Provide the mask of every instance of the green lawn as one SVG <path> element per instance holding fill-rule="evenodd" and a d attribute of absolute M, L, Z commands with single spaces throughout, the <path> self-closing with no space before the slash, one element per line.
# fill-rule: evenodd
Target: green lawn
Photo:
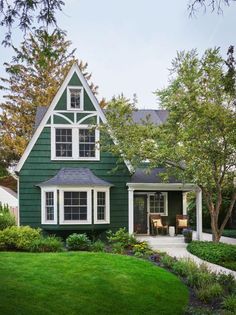
<path fill-rule="evenodd" d="M 121 314 L 146 314 L 175 315 L 182 314 L 184 308 L 188 302 L 188 290 L 176 276 L 146 261 L 126 256 L 98 253 L 76 252 L 54 253 L 41 254 L 0 252 L 0 314 L 5 315 L 50 315 L 66 315 Z"/>

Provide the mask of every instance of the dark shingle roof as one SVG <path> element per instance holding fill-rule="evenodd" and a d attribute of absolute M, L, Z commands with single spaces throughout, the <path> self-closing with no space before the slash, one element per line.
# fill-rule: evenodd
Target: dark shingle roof
<path fill-rule="evenodd" d="M 133 119 L 135 123 L 143 124 L 142 123 L 142 121 L 147 119 L 148 118 L 150 119 L 148 120 L 154 124 L 159 125 L 165 122 L 168 116 L 168 111 L 166 110 L 152 110 L 154 109 L 147 110 L 149 109 L 145 110 L 141 109 L 134 112 L 133 113 Z M 38 127 L 46 112 L 48 108 L 49 107 L 43 106 L 37 108 L 35 120 L 35 129 Z"/>
<path fill-rule="evenodd" d="M 113 186 L 112 184 L 102 179 L 101 179 L 95 175 L 93 173 L 90 169 L 86 168 L 61 168 L 55 176 L 46 181 L 39 184 L 36 186 L 44 186 L 65 185 L 69 185 L 88 186 Z"/>
<path fill-rule="evenodd" d="M 160 175 L 161 173 L 165 172 L 165 169 L 163 168 L 156 168 L 147 173 L 147 171 L 145 171 L 145 169 L 138 168 L 132 176 L 131 179 L 131 183 L 163 183 L 163 181 Z M 168 183 L 180 183 L 181 181 L 173 177 L 169 177 Z"/>

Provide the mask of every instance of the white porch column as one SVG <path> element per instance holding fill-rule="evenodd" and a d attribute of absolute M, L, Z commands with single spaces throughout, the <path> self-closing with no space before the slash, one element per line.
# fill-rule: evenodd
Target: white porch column
<path fill-rule="evenodd" d="M 187 192 L 183 192 L 182 194 L 183 206 L 183 215 L 187 215 Z"/>
<path fill-rule="evenodd" d="M 196 214 L 197 232 L 197 238 L 198 240 L 202 240 L 202 190 L 199 188 L 197 188 L 196 193 Z"/>
<path fill-rule="evenodd" d="M 131 235 L 133 233 L 134 229 L 134 190 L 133 188 L 129 188 L 128 191 L 128 231 Z"/>

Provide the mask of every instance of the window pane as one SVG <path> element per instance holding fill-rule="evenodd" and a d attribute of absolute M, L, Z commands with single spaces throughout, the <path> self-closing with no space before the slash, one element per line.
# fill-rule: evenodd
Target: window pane
<path fill-rule="evenodd" d="M 79 156 L 82 157 L 95 157 L 95 130 L 93 129 L 79 129 Z"/>
<path fill-rule="evenodd" d="M 87 220 L 87 192 L 64 192 L 64 220 Z"/>
<path fill-rule="evenodd" d="M 164 203 L 165 199 L 164 198 L 164 194 L 160 193 L 153 195 L 150 196 L 150 205 L 149 203 L 150 208 L 150 212 L 153 213 L 164 213 L 165 211 L 165 207 Z"/>
<path fill-rule="evenodd" d="M 106 193 L 104 192 L 97 192 L 97 220 L 105 220 L 106 206 Z"/>
<path fill-rule="evenodd" d="M 73 108 L 80 108 L 80 103 L 81 89 L 70 89 L 70 107 Z"/>
<path fill-rule="evenodd" d="M 72 157 L 72 129 L 56 129 L 56 134 L 55 138 L 56 146 L 56 157 Z"/>
<path fill-rule="evenodd" d="M 49 221 L 54 220 L 54 193 L 52 192 L 46 192 L 45 195 L 45 212 L 46 220 Z"/>

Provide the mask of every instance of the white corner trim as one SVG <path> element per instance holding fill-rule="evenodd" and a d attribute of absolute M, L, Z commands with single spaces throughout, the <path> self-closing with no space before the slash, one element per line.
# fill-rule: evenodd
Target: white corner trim
<path fill-rule="evenodd" d="M 99 188 L 99 187 L 94 189 L 94 224 L 109 224 L 110 222 L 110 188 Z M 105 220 L 98 220 L 97 217 L 97 193 L 99 192 L 105 192 Z"/>
<path fill-rule="evenodd" d="M 15 169 L 15 172 L 19 172 L 24 164 L 31 151 L 48 120 L 51 115 L 64 91 L 65 91 L 68 84 L 74 73 L 76 73 L 78 76 L 82 84 L 90 99 L 98 113 L 103 123 L 106 123 L 107 121 L 103 112 L 99 105 L 97 100 L 93 94 L 77 63 L 73 64 L 66 77 L 64 81 L 57 92 L 53 100 L 39 125 L 36 130 L 28 145 L 23 154 Z"/>
<path fill-rule="evenodd" d="M 46 187 L 48 188 L 41 187 L 41 224 L 45 225 L 48 224 L 57 224 L 57 192 L 56 188 L 52 187 Z M 53 204 L 54 210 L 54 220 L 46 220 L 46 207 L 45 209 L 46 202 L 45 204 L 46 199 L 45 198 L 46 192 L 53 192 L 54 202 L 54 206 Z"/>
<path fill-rule="evenodd" d="M 67 86 L 67 110 L 69 111 L 73 110 L 71 111 L 79 111 L 77 112 L 83 111 L 84 107 L 84 90 L 83 86 Z M 80 108 L 72 108 L 71 105 L 70 90 L 74 90 L 72 89 L 77 90 L 81 90 L 80 95 Z"/>

